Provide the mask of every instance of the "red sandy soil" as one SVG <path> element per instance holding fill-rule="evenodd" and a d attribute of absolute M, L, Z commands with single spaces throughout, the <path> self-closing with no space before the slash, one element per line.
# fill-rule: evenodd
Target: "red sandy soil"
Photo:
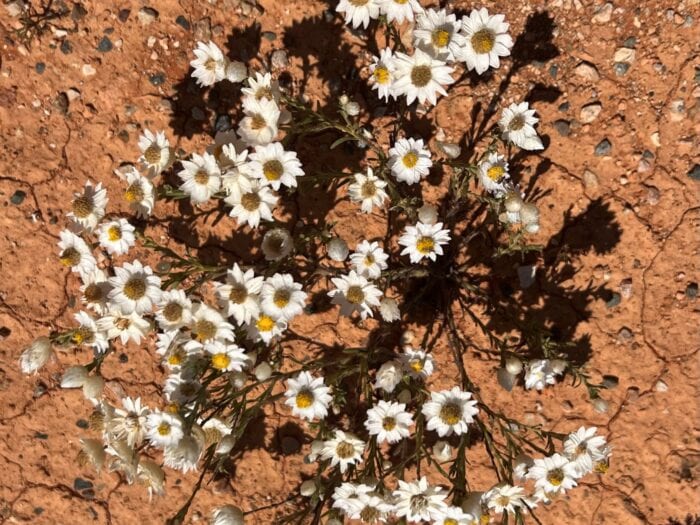
<path fill-rule="evenodd" d="M 514 73 L 503 98 L 506 104 L 530 94 L 549 144 L 543 153 L 527 158 L 522 184 L 537 176 L 543 227 L 534 240 L 548 246 L 550 256 L 563 244 L 574 246 L 569 267 L 546 256 L 537 260 L 539 277 L 533 288 L 518 293 L 546 318 L 557 317 L 575 340 L 590 338 L 589 370 L 594 379 L 610 374 L 607 413 L 594 412 L 584 390 L 563 384 L 539 394 L 516 389 L 508 395 L 495 384 L 492 367 L 476 353 L 465 360 L 483 384 L 482 397 L 513 415 L 565 433 L 592 424 L 607 433 L 614 447 L 611 469 L 603 478 L 589 477 L 565 499 L 538 513 L 544 524 L 661 524 L 700 510 L 700 369 L 698 362 L 700 307 L 694 293 L 700 280 L 700 181 L 688 174 L 700 161 L 700 6 L 698 1 L 616 0 L 606 22 L 604 3 L 589 0 L 511 1 L 481 1 L 491 11 L 504 12 L 515 36 L 522 33 L 528 19 L 540 22 L 523 42 L 541 55 Z M 75 462 L 90 407 L 79 391 L 60 391 L 60 367 L 88 360 L 86 355 L 70 349 L 36 376 L 21 376 L 16 362 L 23 347 L 40 334 L 72 326 L 77 280 L 58 265 L 55 245 L 72 195 L 88 179 L 101 181 L 110 191 L 110 210 L 126 212 L 114 168 L 137 157 L 139 128 L 162 129 L 185 152 L 204 148 L 218 104 L 203 102 L 187 77 L 195 40 L 210 37 L 239 60 L 262 56 L 285 48 L 290 63 L 284 70 L 298 90 L 307 74 L 308 99 L 324 104 L 363 81 L 346 79 L 353 66 L 362 67 L 361 39 L 344 29 L 338 18 L 323 17 L 328 4 L 312 0 L 262 1 L 260 11 L 230 0 L 152 2 L 159 17 L 147 26 L 139 22 L 141 1 L 83 1 L 86 14 L 74 22 L 70 16 L 56 23 L 69 30 L 66 37 L 51 32 L 23 47 L 13 33 L 18 21 L 0 7 L 0 338 L 0 522 L 45 524 L 90 523 L 162 523 L 186 498 L 197 477 L 168 472 L 166 496 L 150 500 L 143 487 L 124 485 L 116 474 L 98 473 Z M 254 425 L 231 478 L 208 483 L 195 500 L 187 523 L 201 522 L 215 504 L 232 503 L 246 510 L 282 501 L 298 489 L 310 440 L 303 424 L 293 427 L 284 407 L 271 407 L 263 424 Z M 229 264 L 250 250 L 239 238 L 231 239 L 232 218 L 216 223 L 204 216 L 191 227 L 152 225 L 149 233 L 176 247 L 188 243 L 201 255 Z M 130 346 L 104 370 L 112 396 L 140 396 L 155 403 L 163 374 L 149 349 Z M 453 140 L 462 136 L 475 104 L 488 101 L 512 62 L 507 61 L 488 85 L 460 86 L 427 117 Z M 343 201 L 330 212 L 317 211 L 324 198 L 302 194 L 297 205 L 316 219 L 332 220 L 351 246 L 361 238 L 383 232 L 381 220 L 358 225 L 355 206 Z M 296 333 L 347 345 L 365 343 L 366 333 L 331 310 L 293 324 Z M 429 386 L 445 386 L 454 381 L 447 355 L 438 348 L 438 371 Z M 476 455 L 469 475 L 474 486 L 488 487 L 487 459 Z M 294 506 L 286 503 L 252 517 L 250 523 L 270 523 Z M 613 56 L 625 43 L 637 53 L 623 75 Z M 334 137 L 297 145 L 302 162 Z M 303 443 L 301 450 L 283 454 L 280 442 L 287 431 Z M 596 102 L 602 109 L 593 122 L 582 123 L 581 107 Z M 184 210 L 175 205 L 158 203 L 157 216 L 175 219 Z M 322 159 L 339 169 L 353 158 L 336 150 Z M 515 267 L 505 268 L 499 282 L 518 287 Z M 605 156 L 595 156 L 595 147 L 606 137 L 613 147 Z M 596 76 L 580 76 L 582 61 L 596 66 Z M 96 49 L 104 35 L 114 44 L 108 53 Z M 461 328 L 486 346 L 467 319 Z M 426 194 L 437 193 L 440 181 L 427 181 Z M 446 2 L 456 9 L 471 9 L 471 2 Z M 181 14 L 192 27 L 189 31 L 174 21 Z M 551 40 L 546 33 L 548 17 L 554 20 Z M 283 219 L 292 221 L 298 211 L 286 210 Z M 122 9 L 131 9 L 125 22 L 117 16 Z M 84 75 L 85 64 L 94 67 L 94 75 Z M 19 189 L 27 195 L 19 204 L 15 195 Z M 160 73 L 164 80 L 159 86 L 151 81 Z"/>

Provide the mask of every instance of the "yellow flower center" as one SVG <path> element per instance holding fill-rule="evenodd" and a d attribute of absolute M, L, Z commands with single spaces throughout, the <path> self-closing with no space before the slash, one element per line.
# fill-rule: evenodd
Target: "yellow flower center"
<path fill-rule="evenodd" d="M 454 425 L 458 423 L 461 419 L 462 415 L 462 410 L 461 406 L 456 403 L 452 402 L 448 402 L 440 409 L 439 416 L 444 423 L 448 425 Z"/>
<path fill-rule="evenodd" d="M 131 324 L 131 321 L 127 318 L 123 317 L 117 319 L 114 324 L 118 329 L 123 331 L 128 329 Z"/>
<path fill-rule="evenodd" d="M 501 507 L 505 507 L 509 505 L 510 504 L 510 500 L 509 497 L 505 496 L 502 495 L 497 498 L 497 502 Z"/>
<path fill-rule="evenodd" d="M 210 177 L 207 171 L 203 169 L 199 169 L 194 176 L 194 178 L 195 182 L 201 185 L 206 185 L 208 182 Z"/>
<path fill-rule="evenodd" d="M 244 285 L 236 285 L 231 288 L 229 295 L 229 299 L 232 303 L 237 304 L 242 304 L 246 300 L 248 295 L 247 290 Z"/>
<path fill-rule="evenodd" d="M 410 151 L 404 155 L 402 159 L 402 163 L 403 163 L 405 167 L 410 169 L 416 166 L 419 158 L 417 154 L 413 151 Z"/>
<path fill-rule="evenodd" d="M 125 284 L 123 290 L 125 296 L 130 299 L 134 301 L 140 299 L 145 295 L 146 291 L 146 283 L 144 278 L 139 276 L 135 276 L 130 278 Z"/>
<path fill-rule="evenodd" d="M 420 88 L 427 86 L 430 82 L 432 78 L 432 71 L 430 66 L 426 65 L 419 65 L 413 67 L 411 71 L 411 81 L 413 85 Z"/>
<path fill-rule="evenodd" d="M 523 128 L 525 124 L 525 119 L 523 115 L 521 114 L 516 114 L 511 120 L 509 124 L 509 130 L 513 131 L 517 131 Z"/>
<path fill-rule="evenodd" d="M 375 259 L 372 254 L 369 254 L 365 256 L 364 262 L 366 266 L 370 266 L 374 264 L 375 263 Z"/>
<path fill-rule="evenodd" d="M 67 267 L 71 267 L 76 265 L 81 261 L 81 256 L 77 249 L 70 247 L 61 253 L 60 258 L 60 263 Z"/>
<path fill-rule="evenodd" d="M 354 285 L 349 287 L 345 295 L 348 302 L 352 304 L 359 304 L 363 302 L 365 298 L 365 295 L 361 287 L 357 285 Z"/>
<path fill-rule="evenodd" d="M 165 422 L 161 422 L 157 427 L 157 431 L 160 436 L 166 436 L 170 434 L 171 432 L 171 426 L 169 423 Z"/>
<path fill-rule="evenodd" d="M 275 181 L 280 179 L 284 172 L 284 168 L 281 162 L 277 159 L 273 159 L 265 162 L 262 167 L 263 173 L 267 180 L 271 181 Z"/>
<path fill-rule="evenodd" d="M 179 303 L 175 302 L 169 302 L 163 310 L 163 317 L 169 322 L 176 322 L 182 319 L 183 307 Z"/>
<path fill-rule="evenodd" d="M 258 89 L 255 94 L 255 96 L 256 100 L 260 100 L 264 98 L 270 100 L 274 99 L 273 98 L 273 93 L 271 87 L 264 86 L 259 88 Z"/>
<path fill-rule="evenodd" d="M 351 458 L 355 455 L 355 450 L 352 444 L 346 441 L 341 441 L 336 448 L 336 453 L 340 459 L 346 459 Z"/>
<path fill-rule="evenodd" d="M 85 289 L 84 294 L 85 299 L 89 302 L 97 302 L 103 299 L 104 295 L 101 287 L 94 283 L 90 283 Z"/>
<path fill-rule="evenodd" d="M 195 336 L 198 341 L 203 342 L 208 340 L 213 339 L 216 334 L 217 330 L 216 325 L 212 322 L 205 319 L 201 319 L 196 322 L 192 328 L 192 332 Z"/>
<path fill-rule="evenodd" d="M 78 345 L 84 344 L 91 344 L 94 340 L 94 333 L 88 327 L 80 326 L 74 333 L 72 337 L 73 342 Z"/>
<path fill-rule="evenodd" d="M 563 470 L 561 468 L 557 468 L 552 470 L 547 473 L 547 481 L 552 485 L 556 487 L 561 485 L 565 477 Z"/>
<path fill-rule="evenodd" d="M 79 218 L 86 218 L 92 213 L 94 208 L 94 204 L 92 198 L 87 196 L 78 196 L 72 203 L 72 210 L 75 216 Z"/>
<path fill-rule="evenodd" d="M 211 358 L 211 363 L 213 367 L 218 370 L 223 370 L 227 369 L 230 364 L 231 360 L 227 354 L 223 353 L 214 354 Z"/>
<path fill-rule="evenodd" d="M 252 130 L 257 131 L 262 129 L 266 127 L 267 123 L 264 117 L 260 114 L 257 113 L 251 116 L 251 122 L 250 126 Z"/>
<path fill-rule="evenodd" d="M 390 73 L 388 69 L 384 66 L 377 66 L 373 72 L 373 76 L 375 80 L 378 84 L 385 84 L 390 82 Z"/>
<path fill-rule="evenodd" d="M 457 521 L 458 520 L 456 520 L 452 518 L 447 518 L 443 521 L 443 525 L 459 525 Z"/>
<path fill-rule="evenodd" d="M 116 225 L 113 225 L 108 229 L 107 234 L 109 240 L 113 242 L 116 241 L 120 240 L 122 237 L 122 232 L 120 227 Z"/>
<path fill-rule="evenodd" d="M 161 162 L 161 150 L 156 144 L 152 144 L 144 151 L 143 155 L 146 162 L 150 165 L 155 165 Z"/>
<path fill-rule="evenodd" d="M 503 166 L 499 165 L 495 165 L 488 168 L 487 173 L 487 177 L 493 181 L 497 182 L 505 175 L 505 170 Z"/>
<path fill-rule="evenodd" d="M 394 0 L 395 3 L 401 5 L 405 5 L 410 0 Z"/>
<path fill-rule="evenodd" d="M 212 71 L 212 72 L 216 70 L 217 65 L 217 61 L 212 58 L 210 58 L 205 62 L 204 66 L 207 70 Z"/>
<path fill-rule="evenodd" d="M 389 431 L 393 430 L 396 426 L 396 422 L 395 418 L 391 417 L 384 417 L 382 421 L 382 426 L 384 430 Z"/>
<path fill-rule="evenodd" d="M 411 359 L 409 362 L 409 366 L 411 370 L 417 373 L 418 373 L 422 372 L 424 368 L 424 364 L 422 360 L 420 359 Z"/>
<path fill-rule="evenodd" d="M 302 390 L 296 395 L 295 400 L 296 406 L 303 409 L 308 408 L 313 404 L 314 397 L 311 391 L 307 390 Z"/>
<path fill-rule="evenodd" d="M 439 28 L 432 32 L 431 38 L 433 45 L 438 48 L 442 48 L 448 45 L 450 41 L 450 36 L 451 38 L 450 32 L 443 28 Z"/>
<path fill-rule="evenodd" d="M 594 471 L 597 473 L 602 474 L 606 474 L 609 469 L 609 463 L 606 461 L 597 461 L 594 467 Z"/>
<path fill-rule="evenodd" d="M 375 196 L 377 190 L 376 186 L 373 181 L 367 179 L 362 185 L 360 191 L 362 197 L 366 199 L 367 198 L 371 198 Z"/>
<path fill-rule="evenodd" d="M 368 523 L 374 523 L 381 518 L 381 514 L 375 507 L 365 506 L 360 513 L 360 518 L 363 522 Z"/>
<path fill-rule="evenodd" d="M 241 204 L 246 211 L 252 212 L 258 210 L 261 202 L 261 199 L 257 193 L 252 192 L 244 194 L 241 198 Z"/>
<path fill-rule="evenodd" d="M 430 254 L 434 250 L 435 242 L 433 238 L 428 236 L 422 236 L 417 240 L 416 244 L 416 248 L 418 252 L 424 255 Z"/>
<path fill-rule="evenodd" d="M 495 43 L 495 35 L 490 29 L 485 28 L 476 32 L 471 39 L 471 43 L 473 48 L 476 53 L 481 54 L 489 53 L 494 47 Z"/>
<path fill-rule="evenodd" d="M 124 195 L 127 202 L 132 203 L 136 203 L 140 202 L 144 199 L 145 195 L 143 188 L 139 182 L 133 182 L 127 189 Z"/>
<path fill-rule="evenodd" d="M 275 324 L 274 320 L 269 316 L 263 315 L 257 320 L 256 325 L 257 329 L 261 332 L 270 332 L 274 328 Z"/>
<path fill-rule="evenodd" d="M 354 6 L 357 7 L 361 7 L 366 5 L 369 1 L 370 0 L 349 0 L 349 3 Z"/>
<path fill-rule="evenodd" d="M 279 308 L 284 308 L 289 304 L 291 296 L 289 290 L 285 289 L 276 290 L 273 297 L 273 303 Z"/>
<path fill-rule="evenodd" d="M 171 414 L 177 414 L 179 410 L 179 405 L 176 403 L 172 402 L 165 406 L 164 411 Z"/>
<path fill-rule="evenodd" d="M 181 352 L 177 351 L 174 351 L 168 356 L 167 361 L 170 366 L 178 366 L 182 364 L 183 358 L 184 357 Z"/>

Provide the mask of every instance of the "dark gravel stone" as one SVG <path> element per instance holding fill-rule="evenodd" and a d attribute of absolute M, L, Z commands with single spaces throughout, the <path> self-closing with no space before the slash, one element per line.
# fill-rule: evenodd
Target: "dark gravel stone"
<path fill-rule="evenodd" d="M 628 37 L 623 43 L 623 47 L 633 49 L 635 48 L 637 41 L 636 37 Z"/>
<path fill-rule="evenodd" d="M 181 15 L 180 15 L 176 18 L 175 22 L 184 29 L 188 31 L 192 28 L 189 22 L 185 16 Z"/>
<path fill-rule="evenodd" d="M 88 13 L 87 9 L 80 3 L 76 3 L 73 7 L 71 14 L 71 18 L 75 21 L 79 21 L 83 19 Z"/>
<path fill-rule="evenodd" d="M 73 486 L 75 490 L 80 491 L 91 489 L 93 488 L 93 484 L 91 481 L 82 479 L 82 478 L 77 477 L 79 478 L 75 478 Z"/>
<path fill-rule="evenodd" d="M 557 132 L 562 136 L 566 137 L 570 135 L 570 122 L 566 120 L 561 119 L 554 122 L 553 125 Z"/>
<path fill-rule="evenodd" d="M 558 73 L 558 66 L 556 65 L 551 65 L 549 69 L 549 73 L 552 78 L 556 78 Z"/>
<path fill-rule="evenodd" d="M 570 104 L 569 102 L 565 102 L 561 104 L 560 104 L 558 108 L 559 111 L 562 112 L 567 112 L 570 108 Z"/>
<path fill-rule="evenodd" d="M 41 62 L 37 62 L 35 66 L 35 69 L 38 74 L 43 74 L 46 68 L 46 67 L 45 63 Z"/>
<path fill-rule="evenodd" d="M 700 164 L 696 164 L 688 173 L 688 176 L 692 179 L 698 181 L 700 181 Z"/>
<path fill-rule="evenodd" d="M 619 383 L 619 379 L 617 376 L 611 375 L 604 375 L 602 379 L 603 379 L 602 384 L 605 388 L 610 389 L 617 387 Z"/>
<path fill-rule="evenodd" d="M 61 52 L 65 54 L 70 54 L 73 52 L 73 48 L 71 42 L 67 40 L 63 40 L 61 43 L 60 48 Z"/>
<path fill-rule="evenodd" d="M 594 153 L 597 156 L 604 156 L 609 155 L 612 149 L 612 144 L 607 138 L 600 141 L 595 148 Z"/>
<path fill-rule="evenodd" d="M 113 49 L 113 45 L 110 39 L 106 36 L 104 36 L 100 41 L 97 48 L 99 52 L 108 52 L 112 50 Z"/>
<path fill-rule="evenodd" d="M 44 511 L 45 509 L 42 507 L 35 507 L 33 510 L 33 511 L 35 514 L 36 515 L 41 515 Z"/>
<path fill-rule="evenodd" d="M 119 355 L 119 359 L 120 363 L 126 363 L 128 362 L 128 358 L 127 354 L 123 353 L 122 353 Z"/>
<path fill-rule="evenodd" d="M 652 159 L 654 158 L 654 154 L 650 151 L 648 150 L 644 150 L 644 151 L 642 154 L 643 158 L 648 159 Z"/>
<path fill-rule="evenodd" d="M 36 439 L 45 440 L 49 438 L 48 434 L 41 432 L 37 432 L 39 431 L 35 432 L 34 436 Z"/>
<path fill-rule="evenodd" d="M 618 292 L 614 292 L 610 298 L 606 303 L 607 308 L 613 308 L 619 305 L 621 301 L 621 296 Z"/>
<path fill-rule="evenodd" d="M 78 419 L 76 422 L 76 426 L 77 426 L 82 429 L 88 429 L 89 427 L 89 423 L 87 420 L 83 419 Z"/>
<path fill-rule="evenodd" d="M 125 23 L 128 19 L 130 15 L 131 11 L 130 9 L 121 9 L 118 14 L 118 18 L 120 22 Z"/>
<path fill-rule="evenodd" d="M 686 297 L 690 298 L 691 299 L 696 299 L 698 294 L 698 283 L 692 282 L 687 285 L 685 292 Z"/>
<path fill-rule="evenodd" d="M 165 83 L 166 78 L 164 73 L 155 73 L 157 74 L 150 75 L 149 78 L 150 83 L 155 86 L 159 86 Z"/>
<path fill-rule="evenodd" d="M 26 197 L 26 193 L 24 191 L 20 190 L 16 190 L 15 192 L 10 199 L 10 202 L 15 205 L 19 205 L 24 201 Z"/>
<path fill-rule="evenodd" d="M 121 130 L 117 135 L 117 137 L 125 143 L 128 143 L 129 138 L 129 134 L 127 130 Z"/>
<path fill-rule="evenodd" d="M 262 37 L 269 41 L 274 41 L 277 37 L 276 32 L 266 31 L 262 33 Z"/>
<path fill-rule="evenodd" d="M 630 67 L 630 64 L 625 62 L 618 62 L 614 64 L 613 69 L 616 75 L 619 76 L 624 76 L 628 71 Z"/>
<path fill-rule="evenodd" d="M 53 106 L 61 113 L 65 115 L 68 113 L 69 104 L 69 100 L 65 92 L 60 92 L 57 96 L 53 102 Z"/>
<path fill-rule="evenodd" d="M 231 121 L 229 115 L 219 115 L 216 120 L 215 127 L 216 132 L 225 132 L 231 130 Z"/>

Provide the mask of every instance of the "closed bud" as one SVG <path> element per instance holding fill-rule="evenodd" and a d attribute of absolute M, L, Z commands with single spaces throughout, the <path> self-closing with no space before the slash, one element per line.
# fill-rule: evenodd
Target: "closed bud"
<path fill-rule="evenodd" d="M 608 410 L 608 402 L 601 398 L 597 398 L 592 401 L 593 408 L 598 412 L 601 413 L 606 413 Z"/>
<path fill-rule="evenodd" d="M 345 94 L 344 94 L 339 97 L 339 103 L 341 107 L 343 107 L 347 105 L 349 101 L 349 97 Z"/>
<path fill-rule="evenodd" d="M 268 379 L 271 375 L 273 370 L 271 366 L 266 362 L 262 362 L 255 368 L 254 372 L 255 376 L 258 381 L 264 381 Z"/>
<path fill-rule="evenodd" d="M 565 360 L 559 359 L 555 359 L 550 362 L 550 364 L 552 371 L 556 374 L 563 374 L 567 367 L 567 363 Z"/>
<path fill-rule="evenodd" d="M 102 377 L 96 375 L 87 377 L 84 382 L 82 387 L 84 396 L 90 400 L 95 400 L 99 399 L 102 395 L 105 383 Z"/>
<path fill-rule="evenodd" d="M 537 224 L 539 221 L 539 211 L 536 205 L 529 203 L 523 203 L 520 209 L 520 217 L 521 221 L 524 225 L 533 224 Z"/>
<path fill-rule="evenodd" d="M 452 448 L 445 440 L 439 440 L 433 445 L 432 449 L 435 459 L 441 462 L 449 461 L 452 456 Z"/>
<path fill-rule="evenodd" d="M 349 250 L 346 242 L 342 239 L 338 237 L 334 237 L 328 242 L 327 247 L 326 246 L 328 255 L 332 260 L 340 262 L 345 261 L 349 254 Z"/>
<path fill-rule="evenodd" d="M 286 229 L 280 228 L 277 228 L 270 230 L 264 235 L 262 243 L 262 250 L 267 261 L 278 261 L 288 256 L 291 252 L 293 247 L 293 243 L 291 235 Z"/>
<path fill-rule="evenodd" d="M 401 338 L 401 346 L 410 345 L 413 341 L 415 337 L 415 336 L 414 332 L 410 331 L 411 330 L 407 330 L 402 333 Z"/>
<path fill-rule="evenodd" d="M 508 212 L 515 213 L 520 211 L 523 205 L 523 201 L 521 197 L 518 192 L 509 192 L 506 196 L 504 201 L 505 207 Z"/>
<path fill-rule="evenodd" d="M 503 368 L 499 368 L 497 371 L 497 379 L 500 386 L 509 392 L 513 389 L 516 381 L 516 376 L 510 373 L 507 369 Z"/>
<path fill-rule="evenodd" d="M 233 447 L 235 443 L 235 438 L 231 435 L 225 435 L 218 444 L 216 448 L 215 453 L 221 455 L 225 455 L 229 454 Z"/>
<path fill-rule="evenodd" d="M 398 394 L 397 399 L 399 403 L 409 404 L 411 400 L 411 394 L 410 390 L 406 389 L 404 389 Z"/>
<path fill-rule="evenodd" d="M 314 480 L 306 480 L 301 484 L 300 491 L 301 495 L 306 497 L 310 497 L 315 494 L 317 489 L 316 484 Z"/>
<path fill-rule="evenodd" d="M 539 223 L 531 223 L 525 226 L 525 230 L 526 232 L 531 234 L 535 234 L 540 230 L 540 226 Z"/>
<path fill-rule="evenodd" d="M 344 108 L 346 112 L 349 116 L 357 116 L 360 112 L 360 107 L 358 103 L 357 102 L 351 101 L 346 104 Z"/>
<path fill-rule="evenodd" d="M 25 374 L 29 374 L 35 372 L 45 365 L 51 355 L 51 340 L 47 337 L 40 337 L 33 341 L 31 345 L 22 352 L 20 359 L 20 369 Z"/>
<path fill-rule="evenodd" d="M 438 212 L 437 208 L 433 205 L 429 204 L 425 204 L 420 208 L 418 210 L 418 217 L 420 222 L 431 225 L 436 223 L 438 220 Z"/>
<path fill-rule="evenodd" d="M 505 367 L 508 372 L 513 375 L 516 376 L 522 372 L 523 366 L 522 361 L 516 357 L 511 356 L 506 359 L 505 363 Z"/>
<path fill-rule="evenodd" d="M 212 513 L 212 515 L 209 521 L 209 525 L 244 525 L 244 515 L 240 508 L 230 505 L 226 505 L 216 508 Z"/>
<path fill-rule="evenodd" d="M 455 159 L 459 157 L 461 153 L 461 147 L 457 144 L 437 141 L 437 146 L 447 157 L 451 159 Z"/>
<path fill-rule="evenodd" d="M 245 373 L 241 371 L 237 371 L 239 372 L 234 372 L 229 375 L 229 380 L 231 384 L 234 388 L 239 389 L 245 385 L 247 377 Z"/>
<path fill-rule="evenodd" d="M 60 384 L 61 388 L 81 388 L 88 376 L 88 370 L 83 366 L 70 366 L 63 374 Z"/>
<path fill-rule="evenodd" d="M 237 61 L 231 61 L 227 66 L 225 71 L 226 77 L 230 82 L 235 83 L 241 82 L 248 77 L 247 67 L 244 63 Z"/>

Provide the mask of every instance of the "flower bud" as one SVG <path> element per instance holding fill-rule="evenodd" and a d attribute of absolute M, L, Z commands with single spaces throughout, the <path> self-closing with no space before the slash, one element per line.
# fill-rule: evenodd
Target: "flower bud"
<path fill-rule="evenodd" d="M 425 224 L 435 224 L 438 220 L 438 211 L 436 206 L 429 204 L 425 204 L 420 208 L 418 210 L 418 215 L 419 221 Z"/>
<path fill-rule="evenodd" d="M 280 228 L 277 228 L 270 230 L 264 235 L 262 243 L 262 250 L 267 261 L 277 261 L 286 257 L 291 253 L 293 246 L 293 241 L 291 235 L 286 229 Z"/>
<path fill-rule="evenodd" d="M 540 227 L 539 223 L 532 223 L 525 226 L 525 230 L 526 232 L 531 234 L 535 234 L 539 231 Z"/>
<path fill-rule="evenodd" d="M 601 398 L 597 398 L 592 401 L 593 408 L 598 412 L 601 413 L 606 413 L 608 410 L 608 402 Z"/>
<path fill-rule="evenodd" d="M 344 107 L 344 108 L 346 112 L 349 116 L 357 116 L 360 112 L 360 107 L 358 103 L 354 101 L 349 101 Z"/>
<path fill-rule="evenodd" d="M 388 322 L 392 322 L 400 319 L 400 311 L 397 303 L 395 299 L 385 297 L 380 301 L 379 310 L 382 317 L 384 321 Z"/>
<path fill-rule="evenodd" d="M 271 375 L 273 370 L 271 366 L 266 362 L 262 362 L 255 368 L 254 372 L 255 376 L 258 381 L 264 381 L 268 379 Z"/>
<path fill-rule="evenodd" d="M 414 341 L 415 335 L 412 331 L 408 330 L 407 330 L 402 333 L 401 338 L 401 344 L 402 346 L 409 345 Z"/>
<path fill-rule="evenodd" d="M 78 388 L 82 387 L 88 375 L 87 369 L 83 366 L 70 366 L 63 374 L 60 384 L 61 388 Z"/>
<path fill-rule="evenodd" d="M 247 78 L 248 76 L 247 66 L 243 63 L 238 61 L 231 61 L 226 67 L 225 71 L 226 77 L 230 82 L 235 83 L 241 82 Z"/>
<path fill-rule="evenodd" d="M 452 449 L 448 442 L 443 440 L 439 440 L 433 445 L 432 449 L 435 459 L 441 462 L 450 461 L 452 454 Z"/>
<path fill-rule="evenodd" d="M 450 159 L 455 159 L 459 157 L 461 153 L 461 149 L 458 144 L 443 142 L 438 141 L 436 144 L 439 149 Z"/>
<path fill-rule="evenodd" d="M 556 374 L 563 374 L 567 367 L 567 363 L 565 360 L 559 359 L 555 359 L 550 362 L 551 370 Z"/>
<path fill-rule="evenodd" d="M 247 377 L 245 373 L 241 371 L 237 371 L 239 372 L 234 372 L 229 375 L 229 380 L 232 386 L 237 389 L 241 389 L 245 385 Z"/>
<path fill-rule="evenodd" d="M 311 497 L 316 493 L 317 489 L 316 484 L 314 480 L 306 480 L 301 484 L 300 491 L 301 495 L 307 497 Z"/>
<path fill-rule="evenodd" d="M 402 389 L 399 393 L 397 397 L 398 402 L 400 403 L 409 404 L 411 400 L 411 394 L 410 390 L 406 389 Z"/>
<path fill-rule="evenodd" d="M 345 261 L 349 254 L 349 250 L 346 242 L 342 239 L 338 237 L 333 237 L 328 243 L 326 247 L 328 255 L 332 260 L 340 262 Z"/>
<path fill-rule="evenodd" d="M 523 205 L 523 201 L 521 197 L 518 192 L 514 191 L 507 194 L 504 201 L 505 207 L 508 212 L 515 213 L 520 211 Z"/>
<path fill-rule="evenodd" d="M 99 399 L 102 395 L 105 383 L 103 377 L 96 375 L 87 377 L 83 383 L 82 387 L 84 396 L 90 400 L 95 400 Z"/>
<path fill-rule="evenodd" d="M 229 454 L 235 444 L 235 438 L 231 435 L 225 435 L 218 444 L 215 451 L 216 454 L 223 455 Z"/>
<path fill-rule="evenodd" d="M 497 369 L 497 379 L 500 386 L 509 392 L 513 389 L 517 377 L 506 370 L 508 369 L 502 368 Z"/>
<path fill-rule="evenodd" d="M 20 359 L 20 366 L 22 373 L 27 374 L 35 372 L 46 364 L 51 354 L 51 340 L 47 337 L 39 337 L 31 343 L 31 345 L 22 352 Z"/>
<path fill-rule="evenodd" d="M 244 525 L 244 515 L 240 508 L 230 505 L 226 505 L 213 510 L 209 523 L 209 525 Z"/>
<path fill-rule="evenodd" d="M 508 372 L 513 375 L 516 376 L 522 372 L 523 366 L 522 361 L 516 357 L 511 356 L 506 359 L 505 363 L 505 367 Z"/>
<path fill-rule="evenodd" d="M 341 107 L 343 107 L 347 105 L 350 99 L 349 98 L 346 94 L 342 94 L 339 98 L 339 103 Z"/>
<path fill-rule="evenodd" d="M 521 221 L 524 225 L 535 224 L 539 224 L 539 211 L 537 206 L 531 203 L 523 203 L 520 209 L 520 217 Z"/>

